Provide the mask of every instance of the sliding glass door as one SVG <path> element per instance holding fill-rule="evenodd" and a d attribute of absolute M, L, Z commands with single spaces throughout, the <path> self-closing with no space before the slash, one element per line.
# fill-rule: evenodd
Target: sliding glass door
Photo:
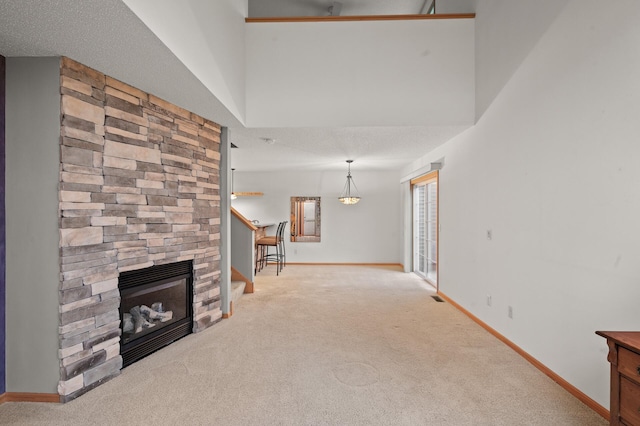
<path fill-rule="evenodd" d="M 423 277 L 437 288 L 438 272 L 438 175 L 436 171 L 412 180 L 413 204 L 413 271 Z"/>

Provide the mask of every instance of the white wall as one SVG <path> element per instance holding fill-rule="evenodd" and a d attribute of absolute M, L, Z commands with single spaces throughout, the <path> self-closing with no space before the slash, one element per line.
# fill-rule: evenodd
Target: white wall
<path fill-rule="evenodd" d="M 59 274 L 58 197 L 60 137 L 60 72 L 59 58 L 7 58 L 6 125 L 6 349 L 7 392 L 57 393 L 57 385 L 60 377 L 58 354 L 58 312 Z"/>
<path fill-rule="evenodd" d="M 232 202 L 233 207 L 250 220 L 258 220 L 262 223 L 277 223 L 285 220 L 290 221 L 290 196 L 321 196 L 321 243 L 286 241 L 287 262 L 370 263 L 401 263 L 401 219 L 399 174 L 394 172 L 361 172 L 352 166 L 352 175 L 362 198 L 358 204 L 349 206 L 342 205 L 338 200 L 346 180 L 346 172 L 259 172 L 251 173 L 234 171 L 234 188 L 235 192 L 250 191 L 265 192 L 263 197 L 240 197 Z M 275 234 L 275 229 L 268 229 L 270 235 Z M 287 225 L 285 236 L 290 231 Z"/>
<path fill-rule="evenodd" d="M 480 118 L 551 24 L 557 15 L 567 4 L 569 0 L 547 0 L 525 1 L 499 0 L 477 0 L 476 26 L 476 118 Z M 449 0 L 442 0 L 443 6 Z"/>
<path fill-rule="evenodd" d="M 245 43 L 244 22 L 248 9 L 247 0 L 218 0 L 214 1 L 204 0 L 168 1 L 146 0 L 123 0 L 156 35 L 223 104 L 243 123 L 245 114 Z"/>
<path fill-rule="evenodd" d="M 474 13 L 476 10 L 476 6 L 477 0 L 436 0 L 436 13 L 439 14 L 462 13 Z"/>
<path fill-rule="evenodd" d="M 246 25 L 247 55 L 247 127 L 318 127 L 365 126 L 450 125 L 473 124 L 474 117 L 474 19 L 469 19 L 441 20 L 350 22 L 252 23 Z"/>
<path fill-rule="evenodd" d="M 640 216 L 640 119 L 640 49 L 640 3 L 633 0 L 617 0 L 604 6 L 597 0 L 573 0 L 557 12 L 557 17 L 485 112 L 478 125 L 410 166 L 404 172 L 444 156 L 446 160 L 440 175 L 440 290 L 606 408 L 609 403 L 609 369 L 605 340 L 595 335 L 595 330 L 639 330 L 640 228 L 637 221 Z M 513 306 L 514 319 L 507 318 L 507 306 Z M 493 40 L 480 35 L 479 46 Z M 491 242 L 485 237 L 488 228 L 494 233 Z M 546 2 L 537 4 L 555 10 L 556 6 Z M 489 293 L 493 300 L 492 307 L 485 303 Z M 478 28 L 492 24 L 479 21 Z"/>

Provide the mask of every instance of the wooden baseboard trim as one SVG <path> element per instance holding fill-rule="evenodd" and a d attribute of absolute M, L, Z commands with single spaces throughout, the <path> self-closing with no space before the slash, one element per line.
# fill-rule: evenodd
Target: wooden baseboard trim
<path fill-rule="evenodd" d="M 553 380 L 564 389 L 598 414 L 607 420 L 610 420 L 610 411 L 592 399 L 546 366 L 495 330 L 440 291 L 438 291 L 438 295 L 490 333 L 499 340 L 508 346 L 539 370 Z"/>
<path fill-rule="evenodd" d="M 56 394 L 33 393 L 15 392 L 6 392 L 0 396 L 0 404 L 7 402 L 33 402 L 56 403 L 60 403 L 60 395 Z"/>
<path fill-rule="evenodd" d="M 230 306 L 229 311 L 228 313 L 223 313 L 222 317 L 223 319 L 227 319 L 230 318 L 233 314 L 233 301 L 231 301 L 229 302 Z"/>

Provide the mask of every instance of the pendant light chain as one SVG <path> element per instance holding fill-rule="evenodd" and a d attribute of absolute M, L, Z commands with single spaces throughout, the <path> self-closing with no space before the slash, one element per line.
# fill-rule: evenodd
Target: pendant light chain
<path fill-rule="evenodd" d="M 341 196 L 339 199 L 340 202 L 346 205 L 350 205 L 358 203 L 360 201 L 360 197 L 358 196 L 358 192 L 357 187 L 351 175 L 350 166 L 353 160 L 345 160 L 348 164 L 348 171 L 347 180 Z M 355 190 L 353 195 L 351 191 L 352 185 L 354 190 Z"/>

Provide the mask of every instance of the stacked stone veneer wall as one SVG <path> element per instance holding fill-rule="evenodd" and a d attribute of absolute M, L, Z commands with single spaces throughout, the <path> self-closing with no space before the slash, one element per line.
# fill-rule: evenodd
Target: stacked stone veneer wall
<path fill-rule="evenodd" d="M 60 379 L 58 389 L 63 401 L 71 400 L 118 374 L 121 368 L 118 277 L 120 272 L 143 268 L 158 264 L 194 259 L 194 332 L 200 331 L 220 320 L 220 199 L 219 192 L 220 126 L 199 116 L 64 57 L 61 61 L 61 123 L 60 218 Z"/>

